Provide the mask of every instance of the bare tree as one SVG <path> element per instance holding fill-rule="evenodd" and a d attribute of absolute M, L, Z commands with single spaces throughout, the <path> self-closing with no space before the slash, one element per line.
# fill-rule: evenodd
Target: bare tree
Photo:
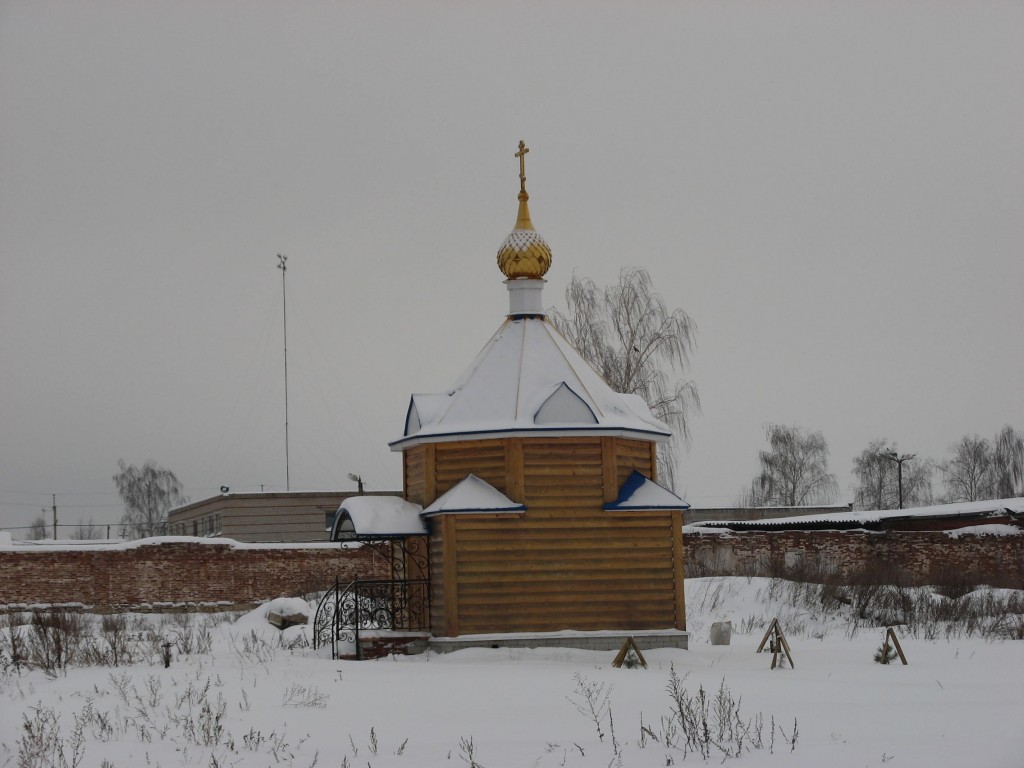
<path fill-rule="evenodd" d="M 882 454 L 896 452 L 895 444 L 890 445 L 887 440 L 879 438 L 872 441 L 853 461 L 853 474 L 856 480 L 854 503 L 859 510 L 878 510 L 897 509 L 899 505 L 898 471 L 894 462 Z M 929 505 L 933 501 L 932 482 L 934 467 L 932 460 L 916 458 L 906 462 L 903 471 L 903 507 Z"/>
<path fill-rule="evenodd" d="M 768 424 L 765 430 L 770 449 L 758 452 L 761 470 L 751 483 L 748 500 L 752 506 L 796 506 L 831 503 L 839 492 L 835 475 L 828 472 L 828 446 L 821 432 L 807 432 L 797 427 Z"/>
<path fill-rule="evenodd" d="M 124 504 L 125 511 L 121 522 L 129 537 L 140 538 L 163 534 L 169 509 L 188 502 L 182 492 L 182 487 L 174 473 L 149 460 L 140 467 L 126 464 L 123 459 L 118 462 L 120 472 L 112 477 Z"/>
<path fill-rule="evenodd" d="M 70 535 L 70 538 L 78 540 L 92 540 L 102 538 L 102 532 L 99 526 L 98 527 L 91 518 L 87 522 L 79 521 L 77 526 Z"/>
<path fill-rule="evenodd" d="M 951 447 L 953 457 L 940 465 L 947 492 L 947 500 L 953 502 L 1024 496 L 1024 436 L 1007 424 L 991 441 L 976 435 L 963 437 Z"/>
<path fill-rule="evenodd" d="M 1020 496 L 1024 496 L 1024 435 L 1006 424 L 996 437 L 993 454 L 995 493 L 996 498 L 1008 498 Z"/>
<path fill-rule="evenodd" d="M 43 516 L 39 514 L 32 522 L 29 529 L 28 538 L 30 540 L 40 540 L 48 538 L 48 531 L 46 522 Z"/>
<path fill-rule="evenodd" d="M 940 465 L 947 492 L 946 499 L 951 502 L 983 500 L 993 498 L 995 493 L 995 474 L 993 470 L 994 451 L 991 442 L 977 435 L 965 436 L 952 446 L 953 457 Z"/>
<path fill-rule="evenodd" d="M 552 309 L 551 318 L 556 327 L 615 391 L 642 396 L 656 417 L 668 425 L 674 434 L 671 441 L 658 447 L 659 478 L 670 487 L 674 485 L 676 459 L 680 446 L 689 442 L 689 417 L 701 407 L 695 382 L 685 379 L 696 338 L 696 324 L 682 309 L 668 310 L 663 299 L 655 292 L 648 271 L 637 268 L 623 268 L 616 284 L 601 289 L 592 280 L 574 275 L 566 289 L 566 313 Z"/>

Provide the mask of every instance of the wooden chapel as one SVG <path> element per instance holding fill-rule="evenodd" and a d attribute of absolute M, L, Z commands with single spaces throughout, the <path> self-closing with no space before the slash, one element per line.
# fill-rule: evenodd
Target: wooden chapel
<path fill-rule="evenodd" d="M 537 644 L 572 644 L 587 636 L 587 647 L 619 646 L 624 636 L 646 637 L 645 648 L 660 644 L 686 648 L 682 527 L 685 502 L 657 483 L 656 446 L 671 437 L 667 426 L 655 418 L 641 397 L 614 392 L 545 317 L 542 302 L 543 277 L 551 265 L 551 249 L 530 222 L 524 158 L 529 149 L 519 142 L 520 187 L 517 223 L 498 250 L 497 261 L 508 291 L 509 311 L 498 329 L 450 391 L 411 396 L 403 435 L 390 446 L 403 454 L 404 500 L 420 506 L 429 531 L 431 642 L 460 639 L 491 643 L 496 635 L 527 635 Z"/>

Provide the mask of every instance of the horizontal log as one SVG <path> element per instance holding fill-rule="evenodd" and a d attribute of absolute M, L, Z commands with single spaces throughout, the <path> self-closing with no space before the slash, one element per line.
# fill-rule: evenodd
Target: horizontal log
<path fill-rule="evenodd" d="M 539 527 L 524 528 L 503 536 L 495 536 L 492 532 L 459 530 L 459 545 L 476 546 L 485 545 L 490 542 L 510 544 L 514 546 L 522 546 L 533 541 L 546 548 L 556 548 L 560 546 L 598 549 L 609 547 L 624 546 L 640 541 L 648 540 L 671 550 L 671 541 L 668 532 L 655 529 L 639 528 L 624 528 L 612 530 L 606 529 L 553 527 L 545 528 Z"/>
<path fill-rule="evenodd" d="M 651 551 L 644 554 L 642 568 L 638 563 L 639 557 L 595 557 L 590 553 L 567 553 L 559 557 L 526 554 L 501 556 L 489 555 L 475 557 L 468 555 L 459 558 L 458 574 L 470 579 L 472 574 L 492 573 L 503 579 L 515 578 L 517 574 L 596 571 L 606 568 L 611 572 L 616 570 L 649 572 L 655 570 L 660 571 L 662 576 L 674 573 L 670 552 Z"/>
<path fill-rule="evenodd" d="M 457 519 L 457 530 L 459 534 L 478 531 L 485 535 L 501 536 L 506 535 L 526 535 L 533 530 L 563 530 L 567 532 L 584 532 L 590 530 L 606 535 L 610 532 L 645 529 L 662 536 L 668 535 L 671 531 L 671 522 L 660 523 L 650 517 L 613 517 L 553 515 L 529 512 L 515 519 L 504 518 L 482 519 L 474 515 L 470 520 L 468 515 L 460 515 Z"/>
<path fill-rule="evenodd" d="M 625 457 L 626 456 L 650 460 L 650 449 L 648 445 L 631 445 L 620 443 L 616 445 L 616 455 Z"/>
<path fill-rule="evenodd" d="M 527 470 L 550 465 L 572 465 L 578 463 L 592 463 L 596 461 L 600 462 L 602 457 L 600 448 L 581 450 L 554 450 L 547 452 L 540 452 L 524 451 L 524 465 Z"/>
<path fill-rule="evenodd" d="M 534 632 L 550 632 L 568 629 L 584 631 L 655 629 L 670 629 L 675 627 L 675 617 L 667 614 L 661 614 L 618 616 L 580 616 L 520 615 L 489 617 L 485 616 L 460 618 L 460 633 L 465 634 L 480 634 L 523 631 L 524 626 Z"/>
<path fill-rule="evenodd" d="M 482 466 L 496 466 L 505 464 L 505 457 L 503 453 L 495 454 L 473 452 L 459 453 L 449 453 L 437 457 L 435 461 L 436 466 L 440 468 L 459 465 L 478 464 Z"/>
<path fill-rule="evenodd" d="M 564 481 L 569 481 L 577 484 L 585 482 L 596 482 L 600 485 L 599 481 L 602 476 L 602 466 L 596 462 L 591 463 L 575 463 L 571 465 L 559 466 L 547 466 L 524 470 L 524 480 L 541 487 L 558 483 Z"/>
<path fill-rule="evenodd" d="M 593 448 L 600 449 L 600 437 L 583 436 L 583 437 L 539 438 L 523 438 L 524 450 L 530 450 L 544 452 L 555 450 L 575 448 Z"/>
<path fill-rule="evenodd" d="M 671 590 L 630 591 L 606 596 L 598 591 L 583 592 L 574 590 L 564 590 L 539 592 L 534 591 L 496 592 L 480 592 L 472 591 L 464 594 L 460 593 L 460 605 L 467 606 L 489 605 L 495 608 L 508 605 L 534 605 L 539 601 L 549 605 L 577 604 L 590 601 L 602 605 L 624 605 L 631 604 L 670 606 L 674 603 L 675 595 Z"/>
<path fill-rule="evenodd" d="M 577 608 L 567 605 L 551 605 L 544 609 L 534 609 L 528 606 L 516 606 L 505 612 L 490 610 L 485 606 L 462 606 L 459 612 L 460 624 L 463 628 L 468 624 L 494 622 L 507 622 L 511 616 L 517 617 L 514 626 L 561 622 L 561 627 L 577 629 L 580 625 L 601 628 L 609 622 L 619 623 L 628 622 L 633 626 L 647 627 L 642 622 L 661 623 L 670 622 L 675 618 L 670 602 L 661 604 L 616 604 L 604 610 L 597 606 L 581 606 Z"/>
<path fill-rule="evenodd" d="M 636 563 L 566 564 L 519 564 L 513 572 L 507 567 L 489 567 L 485 564 L 457 564 L 457 577 L 460 585 L 474 581 L 479 583 L 515 580 L 523 584 L 535 582 L 590 582 L 601 579 L 610 580 L 620 579 L 633 580 L 664 580 L 672 583 L 675 578 L 675 571 L 670 560 L 663 563 L 652 563 L 640 568 Z"/>
<path fill-rule="evenodd" d="M 616 549 L 654 548 L 672 551 L 672 542 L 667 535 L 640 529 L 627 530 L 613 536 L 600 531 L 584 531 L 577 533 L 547 529 L 539 529 L 526 535 L 495 537 L 483 535 L 479 532 L 467 532 L 459 537 L 458 551 L 495 552 L 514 552 L 535 549 L 558 551 L 563 550 L 612 551 Z"/>
<path fill-rule="evenodd" d="M 470 448 L 483 451 L 490 450 L 503 450 L 505 441 L 502 439 L 471 439 L 454 442 L 440 443 L 436 443 L 436 449 L 438 453 L 460 450 L 466 448 Z"/>
<path fill-rule="evenodd" d="M 563 541 L 525 539 L 513 542 L 488 540 L 460 541 L 457 548 L 459 559 L 502 556 L 532 558 L 567 556 L 575 557 L 600 555 L 632 558 L 654 554 L 667 553 L 671 554 L 673 550 L 670 542 L 649 537 L 638 537 L 629 539 L 605 542 L 571 539 Z"/>
<path fill-rule="evenodd" d="M 499 603 L 489 603 L 479 598 L 464 600 L 460 600 L 460 613 L 471 614 L 492 613 L 499 616 L 502 610 L 519 613 L 531 613 L 535 615 L 617 613 L 631 610 L 653 612 L 672 612 L 675 597 L 671 594 L 660 595 L 642 594 L 633 595 L 625 594 L 616 595 L 606 599 L 596 593 L 564 593 L 560 596 L 548 595 L 542 603 L 519 598 Z"/>
<path fill-rule="evenodd" d="M 525 499 L 526 514 L 524 518 L 539 519 L 554 517 L 581 519 L 600 519 L 608 516 L 601 508 L 601 501 L 599 497 L 590 497 L 590 504 L 582 503 L 585 499 L 575 501 L 571 498 L 548 497 L 544 498 L 533 497 Z"/>
<path fill-rule="evenodd" d="M 615 547 L 631 547 L 647 543 L 671 552 L 672 544 L 666 531 L 643 529 L 617 531 L 612 540 L 606 532 L 596 528 L 536 528 L 512 532 L 504 537 L 488 535 L 483 531 L 460 530 L 458 538 L 459 551 L 465 550 L 490 551 L 489 547 L 499 547 L 510 552 L 525 549 L 584 549 L 602 551 Z"/>

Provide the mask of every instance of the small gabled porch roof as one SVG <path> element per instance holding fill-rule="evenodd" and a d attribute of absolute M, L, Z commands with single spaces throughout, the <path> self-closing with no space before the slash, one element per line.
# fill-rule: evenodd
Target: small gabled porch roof
<path fill-rule="evenodd" d="M 485 481 L 473 474 L 470 474 L 437 499 L 421 513 L 424 518 L 445 514 L 468 513 L 518 513 L 526 510 L 525 505 L 514 502 L 501 492 Z"/>
<path fill-rule="evenodd" d="M 620 489 L 618 498 L 613 502 L 604 505 L 604 511 L 674 510 L 685 510 L 691 508 L 688 504 L 675 494 L 654 481 L 648 478 L 638 471 L 634 470 L 624 483 Z"/>

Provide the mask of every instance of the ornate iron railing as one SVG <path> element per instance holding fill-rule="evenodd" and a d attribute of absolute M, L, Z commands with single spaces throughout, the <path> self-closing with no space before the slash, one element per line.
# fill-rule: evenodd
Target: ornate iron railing
<path fill-rule="evenodd" d="M 357 578 L 345 586 L 337 581 L 320 601 L 314 620 L 313 648 L 325 647 L 330 644 L 333 659 L 339 656 L 339 646 L 353 645 L 356 658 L 362 658 L 360 636 L 363 631 L 429 632 L 429 583 L 428 579 L 402 580 L 361 580 Z"/>

